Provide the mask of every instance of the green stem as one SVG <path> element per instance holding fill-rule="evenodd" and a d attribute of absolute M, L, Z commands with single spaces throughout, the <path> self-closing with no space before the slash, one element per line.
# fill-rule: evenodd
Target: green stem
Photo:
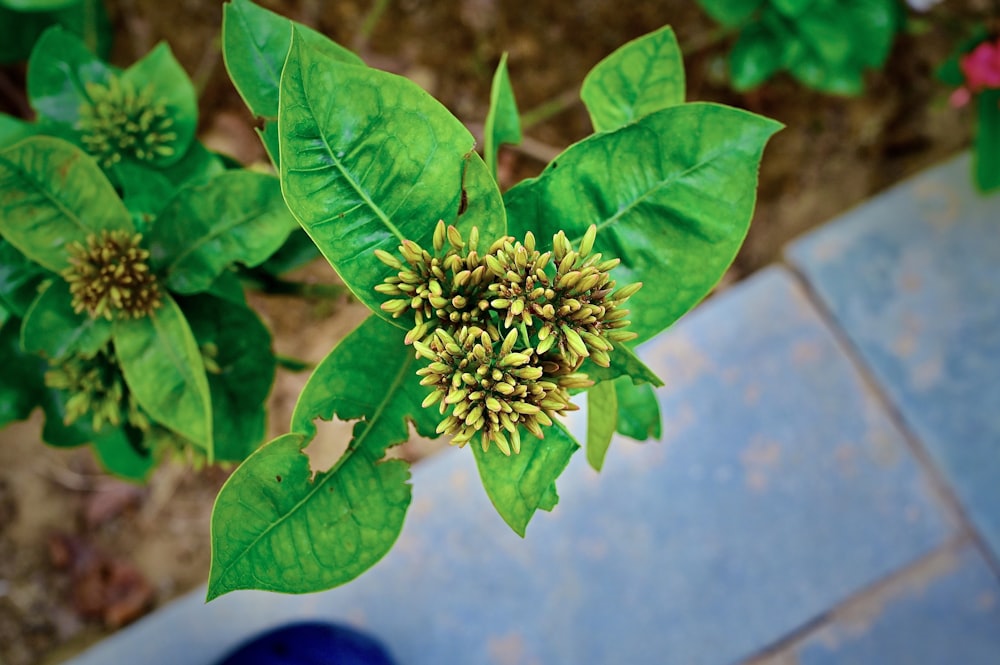
<path fill-rule="evenodd" d="M 355 42 L 356 50 L 360 50 L 367 45 L 375 28 L 390 4 L 391 0 L 375 0 L 374 4 L 365 17 L 358 31 L 358 37 Z"/>

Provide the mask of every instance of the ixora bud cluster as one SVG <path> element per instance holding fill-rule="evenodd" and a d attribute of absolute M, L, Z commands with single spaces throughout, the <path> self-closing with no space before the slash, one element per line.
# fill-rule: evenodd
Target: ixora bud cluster
<path fill-rule="evenodd" d="M 162 303 L 157 282 L 148 265 L 149 251 L 140 246 L 141 234 L 120 230 L 116 231 L 102 231 L 100 235 L 92 234 L 87 237 L 86 244 L 75 242 L 68 246 L 70 266 L 61 273 L 69 284 L 73 308 L 78 313 L 86 312 L 92 318 L 103 317 L 111 321 L 117 316 L 136 318 L 147 316 Z"/>
<path fill-rule="evenodd" d="M 509 235 L 495 241 L 480 255 L 478 229 L 472 228 L 467 243 L 457 228 L 438 221 L 433 237 L 433 253 L 406 239 L 398 249 L 403 260 L 378 249 L 375 256 L 398 272 L 374 288 L 391 298 L 380 306 L 394 317 L 412 314 L 415 324 L 405 339 L 429 365 L 419 370 L 423 385 L 433 388 L 423 406 L 437 404 L 444 417 L 437 431 L 452 436 L 452 444 L 463 445 L 479 434 L 484 451 L 494 442 L 506 456 L 521 451 L 521 425 L 539 439 L 554 417 L 576 408 L 570 401 L 569 390 L 593 385 L 586 375 L 577 371 L 586 358 L 607 368 L 614 343 L 634 339 L 623 303 L 641 287 L 639 283 L 617 288 L 609 272 L 621 262 L 592 252 L 597 230 L 592 224 L 575 250 L 563 232 L 554 235 L 552 251 L 538 252 L 533 234 L 529 232 L 522 243 Z"/>
<path fill-rule="evenodd" d="M 106 86 L 90 82 L 85 85 L 90 102 L 81 105 L 78 127 L 83 145 L 106 169 L 128 156 L 143 161 L 152 161 L 161 157 L 170 157 L 176 153 L 172 144 L 179 138 L 172 128 L 174 123 L 163 100 L 154 99 L 151 86 L 138 91 L 130 82 L 111 75 Z"/>

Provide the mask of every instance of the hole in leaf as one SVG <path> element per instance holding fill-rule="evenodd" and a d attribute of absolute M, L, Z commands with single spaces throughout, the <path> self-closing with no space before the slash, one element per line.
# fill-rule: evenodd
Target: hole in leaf
<path fill-rule="evenodd" d="M 277 482 L 280 483 L 282 482 L 282 478 L 280 475 L 276 475 L 276 477 L 275 477 Z"/>
<path fill-rule="evenodd" d="M 335 418 L 330 421 L 318 420 L 314 421 L 317 431 L 316 435 L 310 443 L 303 449 L 303 453 L 309 458 L 310 469 L 313 475 L 327 471 L 337 463 L 347 449 L 352 436 L 352 431 L 356 421 L 345 421 Z"/>

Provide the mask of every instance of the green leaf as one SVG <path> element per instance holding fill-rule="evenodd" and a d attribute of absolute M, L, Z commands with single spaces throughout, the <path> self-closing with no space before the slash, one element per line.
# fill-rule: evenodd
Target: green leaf
<path fill-rule="evenodd" d="M 497 169 L 497 155 L 500 144 L 519 144 L 522 139 L 522 134 L 519 115 L 507 68 L 507 52 L 502 55 L 492 81 L 490 97 L 490 104 L 484 127 L 484 159 L 492 174 L 496 177 Z"/>
<path fill-rule="evenodd" d="M 771 6 L 783 15 L 790 17 L 795 17 L 802 13 L 816 3 L 816 0 L 770 0 Z"/>
<path fill-rule="evenodd" d="M 555 481 L 567 465 L 571 456 L 580 447 L 561 423 L 557 422 L 545 430 L 545 438 L 540 440 L 529 433 L 522 432 L 521 453 L 507 457 L 494 445 L 486 453 L 475 442 L 471 445 L 485 490 L 498 513 L 515 532 L 524 537 L 527 525 L 537 509 L 551 510 L 558 498 L 554 490 Z"/>
<path fill-rule="evenodd" d="M 210 392 L 200 351 L 186 319 L 176 302 L 166 293 L 162 293 L 162 306 L 146 317 L 135 319 L 119 319 L 114 322 L 113 342 L 126 384 L 139 405 L 157 422 L 185 437 L 206 451 L 209 461 L 213 461 L 212 420 Z"/>
<path fill-rule="evenodd" d="M 281 109 L 279 119 L 282 190 L 292 212 L 356 297 L 385 319 L 392 319 L 379 308 L 382 298 L 372 289 L 393 271 L 372 256 L 375 248 L 393 252 L 404 238 L 429 246 L 434 226 L 440 218 L 465 230 L 477 224 L 484 239 L 504 235 L 505 218 L 499 192 L 484 162 L 472 150 L 475 141 L 466 128 L 440 104 L 411 81 L 377 70 L 348 65 L 310 49 L 296 33 L 281 79 Z M 464 182 L 468 209 L 460 216 Z"/>
<path fill-rule="evenodd" d="M 416 371 L 419 367 L 411 348 L 404 344 L 405 332 L 371 315 L 349 335 L 317 366 L 300 395 L 291 419 L 291 430 L 312 438 L 317 431 L 313 422 L 318 418 L 329 420 L 335 416 L 342 420 L 365 419 L 371 429 L 363 431 L 364 444 L 380 455 L 389 446 L 404 442 L 408 436 L 405 419 L 412 419 L 421 435 L 436 438 L 436 427 L 440 419 L 435 410 L 425 409 L 421 405 L 429 390 L 420 384 Z M 357 390 L 360 385 L 366 386 L 364 390 Z"/>
<path fill-rule="evenodd" d="M 97 440 L 98 436 L 91 427 L 91 418 L 85 417 L 79 418 L 71 424 L 65 424 L 66 412 L 66 403 L 70 396 L 65 391 L 57 389 L 46 389 L 46 393 L 42 401 L 42 407 L 45 414 L 45 420 L 42 431 L 42 440 L 47 444 L 54 447 L 65 448 L 77 447 Z M 42 366 L 44 371 L 48 369 L 48 364 Z M 106 425 L 104 429 L 109 429 L 111 425 Z"/>
<path fill-rule="evenodd" d="M 60 139 L 40 136 L 27 139 L 0 152 L 0 234 L 25 255 L 50 270 L 58 272 L 69 265 L 65 245 L 74 242 L 85 242 L 88 235 L 104 230 L 134 230 L 129 214 L 113 188 L 96 163 L 78 148 Z"/>
<path fill-rule="evenodd" d="M 224 61 L 231 79 L 247 106 L 255 116 L 271 119 L 277 118 L 280 75 L 287 56 L 292 37 L 292 25 L 296 26 L 302 39 L 312 48 L 342 63 L 365 65 L 357 55 L 333 42 L 318 32 L 258 6 L 248 0 L 235 0 L 224 5 L 222 36 Z"/>
<path fill-rule="evenodd" d="M 41 118 L 72 127 L 79 121 L 81 105 L 88 101 L 86 94 L 86 83 L 106 84 L 116 71 L 93 54 L 77 36 L 59 26 L 55 26 L 45 31 L 36 44 L 28 64 L 27 85 L 28 96 L 32 106 Z"/>
<path fill-rule="evenodd" d="M 151 163 L 160 168 L 177 162 L 183 158 L 194 138 L 198 117 L 197 96 L 192 83 L 184 70 L 174 57 L 167 43 L 161 43 L 149 53 L 126 70 L 122 76 L 122 81 L 130 83 L 137 91 L 150 86 L 154 101 L 166 106 L 167 116 L 174 122 L 169 129 L 178 136 L 170 145 L 174 150 L 173 154 L 157 156 Z"/>
<path fill-rule="evenodd" d="M 585 373 L 596 382 L 611 381 L 621 377 L 629 377 L 631 381 L 637 384 L 647 383 L 657 387 L 662 386 L 663 382 L 654 372 L 639 359 L 631 348 L 622 344 L 616 344 L 614 350 L 610 355 L 610 366 L 606 368 L 595 364 L 590 359 L 586 360 L 580 371 Z"/>
<path fill-rule="evenodd" d="M 131 215 L 137 229 L 140 233 L 147 234 L 153 222 L 167 203 L 173 198 L 177 187 L 160 171 L 142 166 L 132 161 L 116 164 L 112 169 L 122 192 L 122 198 L 125 206 Z"/>
<path fill-rule="evenodd" d="M 212 518 L 212 562 L 207 595 L 209 601 L 233 590 L 250 588 L 291 593 L 306 593 L 327 589 L 354 579 L 382 558 L 397 538 L 410 498 L 407 464 L 399 459 L 381 462 L 365 448 L 358 449 L 334 471 L 312 475 L 307 457 L 301 451 L 303 435 L 289 434 L 272 441 L 250 456 L 225 483 L 216 500 Z M 365 428 L 361 422 L 355 430 Z"/>
<path fill-rule="evenodd" d="M 122 479 L 137 482 L 142 482 L 146 481 L 155 464 L 155 459 L 149 450 L 144 447 L 138 430 L 131 431 L 135 440 L 131 440 L 128 430 L 124 427 L 105 428 L 100 435 L 93 440 L 93 448 L 101 464 L 106 471 Z"/>
<path fill-rule="evenodd" d="M 586 75 L 581 90 L 581 97 L 590 115 L 595 131 L 601 132 L 616 129 L 652 112 L 685 103 L 685 75 L 681 52 L 673 31 L 668 25 L 658 30 L 628 42 L 603 59 Z"/>
<path fill-rule="evenodd" d="M 749 26 L 741 32 L 729 55 L 729 68 L 733 86 L 736 90 L 745 91 L 756 87 L 773 76 L 785 63 L 785 50 L 774 34 L 759 22 Z"/>
<path fill-rule="evenodd" d="M 74 311 L 68 285 L 64 280 L 57 278 L 38 296 L 25 317 L 21 333 L 22 347 L 29 353 L 41 354 L 52 360 L 58 360 L 74 354 L 93 355 L 107 344 L 112 335 L 112 323 L 104 318 L 92 318 Z"/>
<path fill-rule="evenodd" d="M 164 274 L 169 288 L 180 293 L 195 293 L 206 290 L 225 268 L 237 262 L 250 266 L 261 264 L 278 249 L 297 225 L 284 203 L 277 178 L 269 175 L 242 170 L 224 172 L 206 183 L 185 188 L 168 204 L 154 224 L 149 236 L 152 268 L 159 274 Z"/>
<path fill-rule="evenodd" d="M 640 441 L 644 441 L 651 437 L 657 439 L 661 438 L 662 428 L 660 408 L 653 389 L 651 385 L 647 384 L 637 385 L 624 376 L 614 381 L 618 405 L 618 414 L 617 431 L 625 436 Z"/>
<path fill-rule="evenodd" d="M 164 176 L 177 187 L 187 185 L 200 184 L 226 171 L 221 159 L 218 155 L 206 149 L 200 141 L 194 140 L 186 152 L 180 160 L 161 169 L 156 169 L 157 173 Z M 138 164 L 137 164 L 147 172 L 155 170 Z"/>
<path fill-rule="evenodd" d="M 265 402 L 274 380 L 276 364 L 271 348 L 271 335 L 257 315 L 246 306 L 208 295 L 182 298 L 179 302 L 202 352 L 211 354 L 210 348 L 214 346 L 215 355 L 212 359 L 216 367 L 207 373 L 211 396 L 214 449 L 216 461 L 242 461 L 262 443 L 266 433 L 266 417 Z"/>
<path fill-rule="evenodd" d="M 973 165 L 976 185 L 984 193 L 1000 188 L 1000 90 L 983 90 L 979 95 L 977 105 L 977 127 L 974 142 Z"/>
<path fill-rule="evenodd" d="M 745 22 L 764 4 L 765 0 L 699 0 L 699 3 L 712 18 L 726 26 L 736 26 Z"/>
<path fill-rule="evenodd" d="M 51 274 L 36 263 L 30 260 L 8 242 L 0 238 L 0 302 L 13 314 L 19 317 L 23 317 L 37 296 L 41 285 Z"/>
<path fill-rule="evenodd" d="M 614 382 L 603 381 L 597 384 L 587 391 L 588 401 L 587 414 L 588 418 L 586 452 L 587 460 L 593 469 L 600 472 L 613 435 L 617 428 L 618 414 L 617 394 Z"/>
<path fill-rule="evenodd" d="M 800 38 L 819 61 L 829 67 L 838 67 L 848 62 L 852 54 L 852 44 L 855 38 L 853 26 L 842 24 L 843 8 L 839 7 L 824 8 L 820 7 L 797 18 L 795 28 Z"/>
<path fill-rule="evenodd" d="M 715 104 L 691 103 L 656 112 L 614 132 L 594 135 L 568 148 L 535 179 L 527 180 L 507 192 L 508 218 L 519 226 L 510 234 L 518 236 L 531 229 L 539 239 L 540 252 L 551 246 L 550 238 L 561 228 L 577 244 L 591 223 L 598 227 L 595 251 L 623 260 L 613 273 L 618 285 L 641 281 L 646 285 L 628 301 L 633 330 L 646 340 L 677 320 L 703 298 L 719 280 L 735 256 L 747 232 L 755 203 L 758 166 L 766 140 L 781 127 L 779 123 L 747 112 Z"/>
<path fill-rule="evenodd" d="M 8 318 L 0 327 L 0 365 L 4 369 L 0 374 L 0 428 L 10 422 L 27 418 L 33 409 L 44 400 L 46 391 L 43 379 L 46 364 L 35 357 L 27 354 L 20 348 L 19 335 L 21 320 L 17 318 Z"/>
<path fill-rule="evenodd" d="M 852 60 L 860 66 L 875 67 L 883 67 L 891 50 L 895 35 L 900 30 L 904 20 L 904 15 L 900 3 L 895 0 L 826 0 L 832 8 L 831 16 L 839 13 L 840 24 L 845 32 L 849 34 L 852 47 Z"/>
<path fill-rule="evenodd" d="M 263 128 L 255 128 L 255 131 L 258 135 L 275 170 L 280 172 L 280 154 L 278 132 L 278 125 L 277 121 L 265 121 Z"/>
<path fill-rule="evenodd" d="M 28 59 L 36 42 L 46 29 L 54 25 L 60 25 L 70 32 L 83 39 L 89 48 L 105 57 L 109 54 L 112 36 L 110 23 L 102 0 L 82 0 L 60 10 L 36 12 L 23 12 L 10 9 L 0 3 L 0 63 L 19 62 Z"/>
<path fill-rule="evenodd" d="M 36 126 L 32 124 L 5 114 L 0 113 L 0 149 L 12 145 L 20 140 L 34 135 L 37 130 Z"/>
<path fill-rule="evenodd" d="M 276 276 L 305 266 L 320 256 L 319 251 L 308 235 L 298 226 L 289 236 L 280 248 L 258 267 L 270 275 Z"/>
<path fill-rule="evenodd" d="M 249 457 L 221 490 L 213 514 L 213 559 L 208 595 L 210 599 L 238 588 L 253 588 L 299 593 L 328 589 L 353 579 L 380 559 L 391 547 L 399 532 L 410 497 L 406 464 L 398 461 L 381 462 L 386 448 L 408 439 L 407 418 L 414 421 L 420 433 L 432 436 L 438 420 L 434 413 L 420 406 L 427 389 L 420 386 L 412 351 L 403 344 L 404 333 L 373 315 L 339 343 L 313 373 L 302 392 L 291 420 L 293 433 L 269 443 Z M 307 457 L 299 451 L 315 434 L 315 418 L 331 419 L 335 416 L 343 420 L 357 419 L 347 450 L 331 469 L 311 476 Z"/>

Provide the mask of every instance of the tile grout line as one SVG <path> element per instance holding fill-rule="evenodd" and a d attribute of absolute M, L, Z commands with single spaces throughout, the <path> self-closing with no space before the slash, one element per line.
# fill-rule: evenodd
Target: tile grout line
<path fill-rule="evenodd" d="M 975 547 L 995 576 L 1000 580 L 1000 553 L 994 553 L 970 519 L 964 506 L 953 489 L 945 474 L 934 461 L 931 455 L 909 424 L 905 416 L 868 364 L 858 348 L 803 272 L 795 265 L 783 260 L 780 264 L 789 270 L 823 323 L 860 377 L 863 385 L 871 391 L 877 405 L 883 409 L 890 421 L 897 429 L 922 470 L 932 493 L 944 509 L 947 517 Z"/>
<path fill-rule="evenodd" d="M 850 609 L 865 605 L 866 601 L 874 598 L 889 604 L 899 593 L 899 589 L 905 587 L 908 581 L 923 581 L 927 576 L 927 571 L 937 569 L 936 563 L 956 556 L 973 541 L 970 534 L 959 531 L 935 547 L 883 576 L 879 579 L 849 594 L 829 608 L 804 622 L 783 636 L 738 661 L 743 665 L 781 665 L 799 662 L 793 659 L 787 661 L 780 658 L 791 649 L 804 643 L 821 629 L 841 617 L 850 616 Z"/>

